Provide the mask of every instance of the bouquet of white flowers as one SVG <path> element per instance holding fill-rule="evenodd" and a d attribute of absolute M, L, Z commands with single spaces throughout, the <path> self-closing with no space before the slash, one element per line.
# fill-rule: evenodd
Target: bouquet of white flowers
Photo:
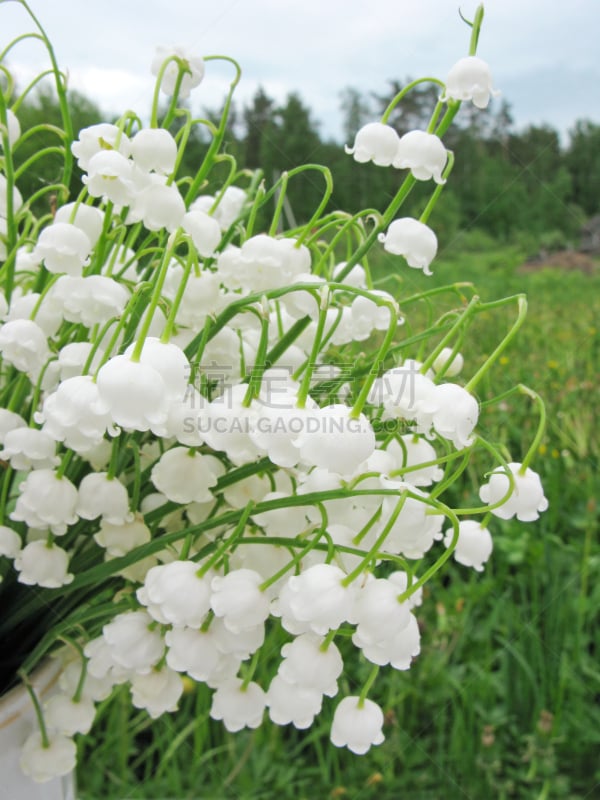
<path fill-rule="evenodd" d="M 473 20 L 470 50 L 439 83 L 439 97 L 428 128 L 399 135 L 386 121 L 411 84 L 394 99 L 382 119 L 361 128 L 347 154 L 398 172 L 398 191 L 384 210 L 351 215 L 331 208 L 332 183 L 328 169 L 309 163 L 283 174 L 272 188 L 221 152 L 232 96 L 241 74 L 235 60 L 224 59 L 235 73 L 219 124 L 195 119 L 180 103 L 218 60 L 177 49 L 160 51 L 152 65 L 157 84 L 148 127 L 133 112 L 72 134 L 65 80 L 39 22 L 35 36 L 47 47 L 63 121 L 62 128 L 45 126 L 57 141 L 20 163 L 19 147 L 33 132 L 20 130 L 18 110 L 37 81 L 17 95 L 9 69 L 2 65 L 0 187 L 0 457 L 3 689 L 22 679 L 29 687 L 38 722 L 22 747 L 21 768 L 38 782 L 73 770 L 76 750 L 73 738 L 93 725 L 95 705 L 121 683 L 130 685 L 132 703 L 154 717 L 177 709 L 185 675 L 214 689 L 210 714 L 230 731 L 261 725 L 265 711 L 274 724 L 309 728 L 326 698 L 336 696 L 345 659 L 371 661 L 372 673 L 360 692 L 339 700 L 332 715 L 331 741 L 360 754 L 382 741 L 383 710 L 367 696 L 380 666 L 406 671 L 421 647 L 416 614 L 424 586 L 450 557 L 480 571 L 492 552 L 491 518 L 534 520 L 547 505 L 538 476 L 528 467 L 544 429 L 543 403 L 530 388 L 517 386 L 540 409 L 539 431 L 520 464 L 478 431 L 477 386 L 516 333 L 527 309 L 523 295 L 485 303 L 463 285 L 401 298 L 374 288 L 366 254 L 382 249 L 398 257 L 398 268 L 429 269 L 437 249 L 437 237 L 427 223 L 452 169 L 453 157 L 441 140 L 463 101 L 485 108 L 493 90 L 488 66 L 475 55 L 484 10 L 479 7 Z M 454 380 L 464 367 L 460 347 L 476 314 L 514 304 L 517 322 L 464 383 Z M 306 223 L 288 230 L 282 217 L 287 188 L 296 175 L 309 171 L 323 180 L 323 200 Z M 428 301 L 445 290 L 463 301 L 426 328 L 403 336 L 403 323 L 425 296 Z M 457 509 L 449 498 L 477 453 L 489 463 L 489 481 L 472 492 L 481 499 Z M 51 153 L 63 158 L 63 178 L 24 198 L 18 188 L 23 175 Z M 207 127 L 211 143 L 195 175 L 179 174 L 183 155 L 193 125 Z M 28 676 L 49 655 L 62 660 L 57 692 L 42 703 Z M 401 206 L 416 183 L 433 180 L 433 192 L 418 219 L 400 215 Z M 67 197 L 74 158 L 83 174 L 81 194 Z M 282 652 L 276 670 L 263 669 L 264 642 Z M 206 194 L 207 181 L 217 164 L 228 170 L 217 191 Z M 165 112 L 159 113 L 160 92 L 169 97 Z"/>

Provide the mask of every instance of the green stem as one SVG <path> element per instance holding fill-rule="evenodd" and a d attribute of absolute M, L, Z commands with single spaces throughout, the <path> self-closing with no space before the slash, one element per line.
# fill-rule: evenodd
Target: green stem
<path fill-rule="evenodd" d="M 215 158 L 221 146 L 225 134 L 227 122 L 232 102 L 233 94 L 241 78 L 241 70 L 239 65 L 234 59 L 227 56 L 218 55 L 210 56 L 204 58 L 205 62 L 216 60 L 223 60 L 230 63 L 234 66 L 236 75 L 231 83 L 228 92 L 218 128 L 203 162 L 190 186 L 185 198 L 186 208 L 190 203 L 195 197 L 204 179 L 212 167 Z"/>
<path fill-rule="evenodd" d="M 442 180 L 442 183 L 436 184 L 436 187 L 429 200 L 425 208 L 419 217 L 419 221 L 425 224 L 428 220 L 430 215 L 438 200 L 450 174 L 454 165 L 454 152 L 447 150 L 447 157 L 448 159 L 441 176 Z"/>
<path fill-rule="evenodd" d="M 188 241 L 188 254 L 182 276 L 179 283 L 176 295 L 171 306 L 166 322 L 164 330 L 160 340 L 162 344 L 167 344 L 170 340 L 175 326 L 177 314 L 184 296 L 185 291 L 188 281 L 193 266 L 196 271 L 200 268 L 196 251 L 192 244 Z"/>
<path fill-rule="evenodd" d="M 151 326 L 154 313 L 162 298 L 162 291 L 165 280 L 172 255 L 178 243 L 179 229 L 170 235 L 163 256 L 158 272 L 158 276 L 154 285 L 152 295 L 143 320 L 131 358 L 131 362 L 139 362 L 145 341 Z"/>
<path fill-rule="evenodd" d="M 403 491 L 394 509 L 382 531 L 366 555 L 353 571 L 351 571 L 341 582 L 343 586 L 349 586 L 351 582 L 360 576 L 374 558 L 389 534 L 407 499 L 408 491 Z"/>
<path fill-rule="evenodd" d="M 71 119 L 69 105 L 66 94 L 66 81 L 62 72 L 59 70 L 58 65 L 52 45 L 44 29 L 35 15 L 25 0 L 18 0 L 25 9 L 38 29 L 40 33 L 48 53 L 52 66 L 52 71 L 55 77 L 55 84 L 59 102 L 61 117 L 67 143 L 65 150 L 65 156 L 61 183 L 68 188 L 70 182 L 73 165 L 73 156 L 70 148 L 70 144 L 74 139 L 73 127 Z"/>
<path fill-rule="evenodd" d="M 296 406 L 302 410 L 305 406 L 309 392 L 312 375 L 320 350 L 323 333 L 327 317 L 327 312 L 329 305 L 330 293 L 327 288 L 325 291 L 321 291 L 321 297 L 319 315 L 311 352 L 305 367 L 301 384 L 298 393 L 297 402 Z"/>
<path fill-rule="evenodd" d="M 379 665 L 374 665 L 371 670 L 370 674 L 361 691 L 358 702 L 358 707 L 361 708 L 364 706 L 368 693 L 372 686 L 377 676 L 379 671 Z"/>
<path fill-rule="evenodd" d="M 235 543 L 242 535 L 246 526 L 247 521 L 255 506 L 254 502 L 250 501 L 244 509 L 232 533 L 221 545 L 216 551 L 198 570 L 196 574 L 201 579 L 226 553 L 231 552 Z"/>
<path fill-rule="evenodd" d="M 422 83 L 433 83 L 444 89 L 445 87 L 444 83 L 439 79 L 431 77 L 424 77 L 412 81 L 400 90 L 391 101 L 386 108 L 381 118 L 382 124 L 387 124 L 390 116 L 396 106 L 413 88 Z"/>
<path fill-rule="evenodd" d="M 40 702 L 34 689 L 25 671 L 22 669 L 17 673 L 21 679 L 30 697 L 33 704 L 40 732 L 42 743 L 42 747 L 46 749 L 50 747 L 50 743 L 46 726 Z"/>
<path fill-rule="evenodd" d="M 488 372 L 514 338 L 524 321 L 527 313 L 527 302 L 525 294 L 521 294 L 514 297 L 507 298 L 497 303 L 481 305 L 481 311 L 485 308 L 495 307 L 515 299 L 517 300 L 518 310 L 517 318 L 511 327 L 509 331 L 480 368 L 464 387 L 468 392 L 473 393 L 474 388 Z"/>

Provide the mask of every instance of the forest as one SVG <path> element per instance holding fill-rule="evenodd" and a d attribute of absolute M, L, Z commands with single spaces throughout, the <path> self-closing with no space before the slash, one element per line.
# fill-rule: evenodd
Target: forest
<path fill-rule="evenodd" d="M 579 247 L 581 226 L 600 209 L 600 124 L 588 119 L 576 120 L 565 137 L 546 123 L 516 130 L 511 115 L 510 98 L 494 100 L 484 112 L 465 104 L 443 142 L 455 155 L 453 174 L 431 219 L 442 249 L 450 244 L 459 232 L 474 231 L 502 243 L 518 244 L 528 254 Z M 412 79 L 390 81 L 386 95 L 365 95 L 349 86 L 339 94 L 345 142 L 323 139 L 318 122 L 299 94 L 292 91 L 281 104 L 259 87 L 249 104 L 232 106 L 226 149 L 242 168 L 261 169 L 268 184 L 299 164 L 323 164 L 331 170 L 334 186 L 330 209 L 343 208 L 352 213 L 368 208 L 381 209 L 397 189 L 400 177 L 397 170 L 363 163 L 358 170 L 342 145 L 352 145 L 356 131 L 364 124 L 379 118 L 391 99 Z M 391 114 L 389 122 L 400 135 L 414 128 L 426 128 L 439 91 L 434 85 L 418 84 Z M 322 181 L 309 171 L 290 179 L 286 212 L 292 225 L 308 220 L 323 195 Z M 210 125 L 220 117 L 220 109 L 204 109 L 204 123 L 193 126 L 181 174 L 194 174 L 211 141 Z M 60 123 L 59 111 L 50 91 L 41 91 L 18 111 L 23 131 L 40 123 Z M 26 197 L 58 178 L 62 158 L 56 153 L 38 161 L 37 169 L 27 171 L 19 187 Z M 70 96 L 74 130 L 102 121 L 113 121 L 112 115 L 97 107 L 91 99 L 73 91 Z M 22 163 L 47 144 L 44 133 L 32 136 L 19 147 L 18 161 Z M 418 215 L 425 204 L 424 186 L 417 186 L 408 201 L 407 214 Z M 70 196 L 77 194 L 80 177 L 75 172 Z M 221 181 L 225 173 L 217 169 L 214 179 Z"/>

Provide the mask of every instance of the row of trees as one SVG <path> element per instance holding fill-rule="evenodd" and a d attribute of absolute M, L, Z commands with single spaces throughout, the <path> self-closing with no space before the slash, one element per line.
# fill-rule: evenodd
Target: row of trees
<path fill-rule="evenodd" d="M 502 101 L 482 112 L 465 103 L 443 141 L 455 154 L 454 173 L 430 221 L 443 242 L 460 230 L 475 228 L 505 240 L 522 232 L 538 240 L 577 244 L 579 229 L 586 218 L 600 211 L 600 125 L 587 121 L 576 121 L 566 145 L 562 145 L 558 132 L 546 124 L 515 131 L 508 103 Z M 402 173 L 395 169 L 358 164 L 344 152 L 342 144 L 321 137 L 318 123 L 297 93 L 291 93 L 281 105 L 260 88 L 246 107 L 233 107 L 228 134 L 228 149 L 242 167 L 262 168 L 269 184 L 284 171 L 307 162 L 327 165 L 333 174 L 335 188 L 331 206 L 353 211 L 369 208 L 383 209 L 398 187 Z M 402 88 L 402 84 L 393 80 L 386 95 L 364 95 L 349 87 L 341 93 L 340 102 L 346 143 L 352 144 L 356 130 L 366 122 L 378 119 L 392 97 Z M 395 109 L 389 121 L 401 135 L 412 128 L 426 128 L 439 91 L 436 86 L 418 84 Z M 321 198 L 323 184 L 317 173 L 305 173 L 290 180 L 288 208 L 299 221 L 308 218 Z M 23 130 L 41 121 L 58 122 L 58 111 L 49 94 L 41 94 L 18 113 Z M 107 118 L 89 99 L 77 95 L 73 100 L 75 130 Z M 206 127 L 198 126 L 193 132 L 184 167 L 194 173 L 210 141 Z M 51 163 L 24 177 L 33 184 L 21 187 L 25 195 L 53 178 Z M 432 186 L 419 185 L 411 195 L 407 213 L 418 215 Z M 23 146 L 22 159 L 41 142 L 34 137 Z M 206 118 L 217 121 L 219 114 L 209 111 Z"/>

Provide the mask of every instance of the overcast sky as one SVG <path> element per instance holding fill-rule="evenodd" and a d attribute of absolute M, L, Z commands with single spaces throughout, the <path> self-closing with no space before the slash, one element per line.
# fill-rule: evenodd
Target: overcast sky
<path fill-rule="evenodd" d="M 322 134 L 341 140 L 339 93 L 345 86 L 354 86 L 366 92 L 386 92 L 388 79 L 432 75 L 443 79 L 454 62 L 468 52 L 469 28 L 459 19 L 457 0 L 295 0 L 99 0 L 29 0 L 53 42 L 60 66 L 69 72 L 71 85 L 91 97 L 107 112 L 119 113 L 130 107 L 146 118 L 154 84 L 149 68 L 157 45 L 183 44 L 203 55 L 224 53 L 238 59 L 244 75 L 237 95 L 239 102 L 247 102 L 260 84 L 278 101 L 290 91 L 298 91 L 320 121 Z M 560 4 L 542 0 L 488 0 L 478 54 L 490 64 L 495 83 L 511 106 L 516 125 L 547 122 L 565 133 L 579 117 L 600 122 L 600 59 L 597 52 L 600 27 L 600 0 L 573 0 Z M 226 65 L 210 63 L 204 83 L 193 93 L 192 108 L 219 106 L 232 73 Z M 0 43 L 3 47 L 15 36 L 32 28 L 24 11 L 16 2 L 0 0 Z M 23 79 L 48 64 L 40 47 L 29 41 L 12 50 L 9 60 L 12 70 Z M 460 6 L 466 17 L 472 17 L 477 2 L 464 0 Z"/>

